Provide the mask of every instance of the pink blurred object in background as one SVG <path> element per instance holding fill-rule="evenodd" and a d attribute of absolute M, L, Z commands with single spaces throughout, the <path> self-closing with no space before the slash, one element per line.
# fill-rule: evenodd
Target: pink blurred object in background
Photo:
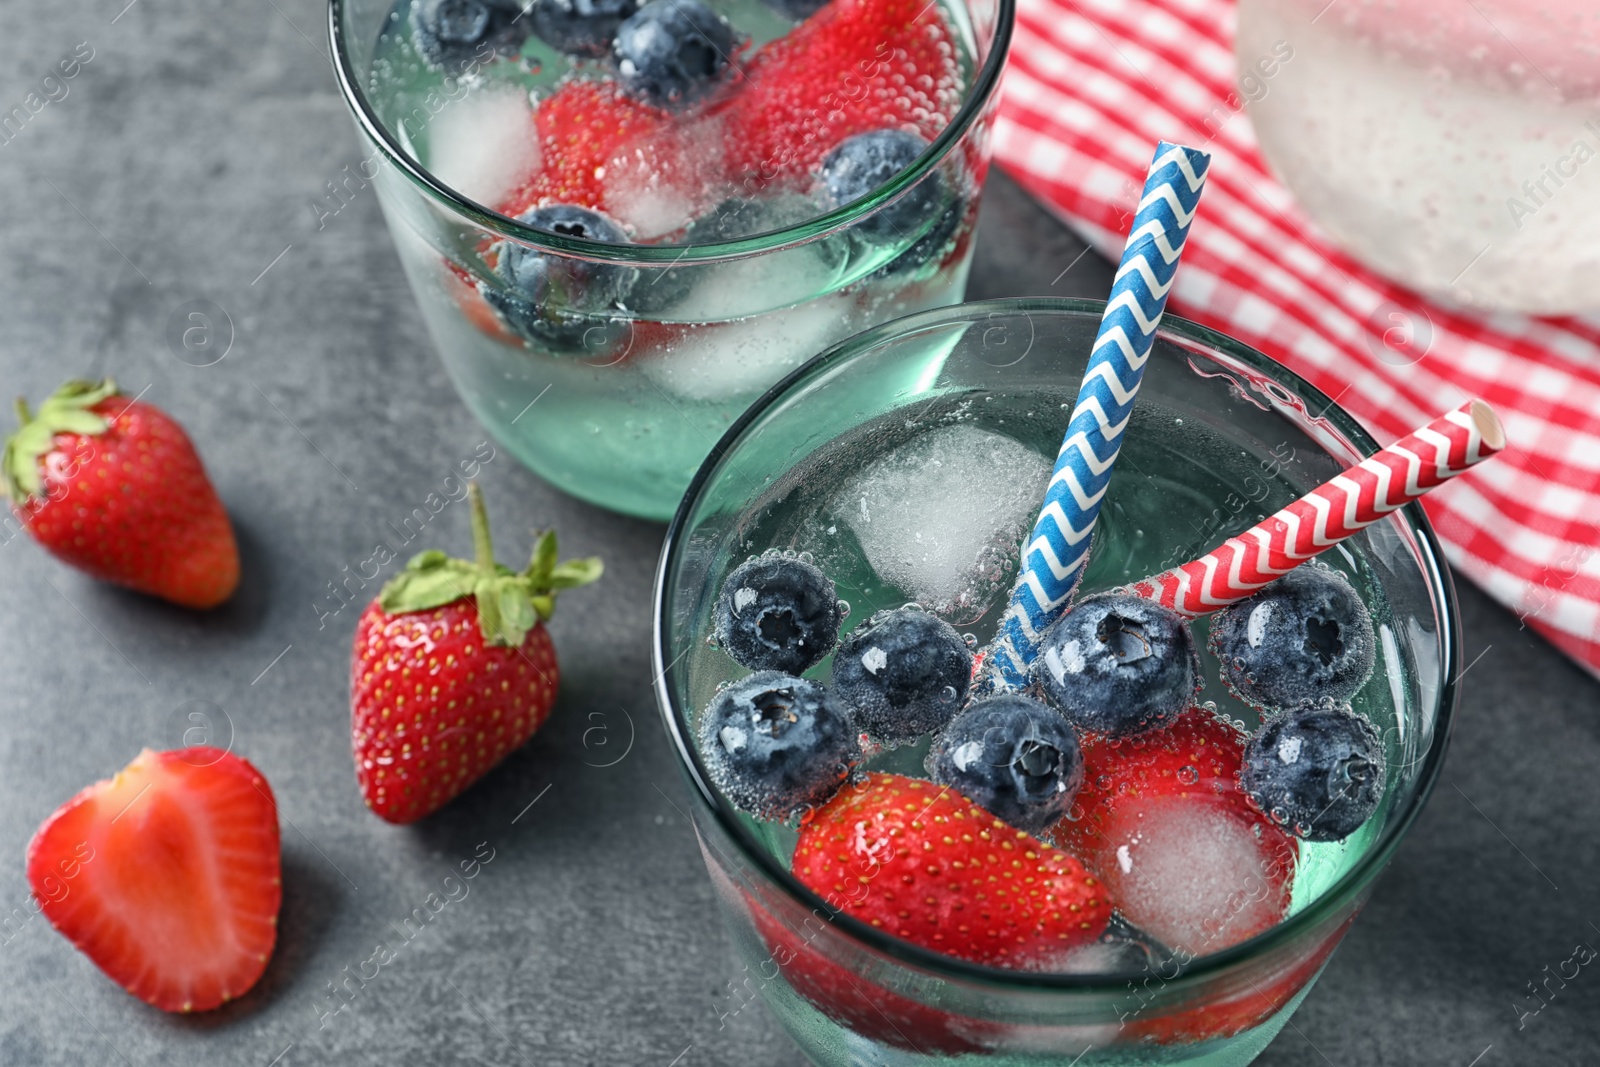
<path fill-rule="evenodd" d="M 1239 0 L 1237 54 L 1241 69 L 1286 44 L 1294 53 L 1275 78 L 1241 86 L 1263 154 L 1306 212 L 1358 260 L 1385 277 L 1453 304 L 1547 315 L 1600 310 L 1600 163 L 1600 61 L 1600 8 L 1590 0 L 1417 0 L 1382 4 L 1359 0 Z"/>

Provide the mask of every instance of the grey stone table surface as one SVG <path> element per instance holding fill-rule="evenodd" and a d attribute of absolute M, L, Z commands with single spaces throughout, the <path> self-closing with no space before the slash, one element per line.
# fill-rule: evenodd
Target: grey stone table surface
<path fill-rule="evenodd" d="M 760 1006 L 744 1007 L 729 985 L 738 976 L 683 809 L 681 787 L 650 696 L 648 597 L 662 526 L 617 517 L 562 497 L 500 453 L 482 471 L 503 543 L 534 526 L 556 524 L 569 551 L 606 557 L 604 584 L 569 596 L 552 625 L 566 675 L 558 710 L 544 731 L 458 802 L 415 828 L 392 828 L 368 814 L 356 792 L 348 748 L 347 667 L 355 608 L 329 614 L 328 591 L 484 441 L 433 356 L 370 193 L 321 223 L 310 205 L 360 152 L 331 77 L 319 0 L 226 5 L 188 0 L 10 0 L 0 48 L 0 184 L 0 387 L 38 397 L 69 375 L 113 375 L 187 423 L 238 526 L 246 574 L 239 596 L 220 612 L 198 616 L 91 583 L 6 531 L 0 554 L 0 1065 L 65 1064 L 472 1064 L 799 1065 L 801 1057 Z M 1453 748 L 1436 795 L 1311 997 L 1261 1064 L 1550 1065 L 1600 1062 L 1600 971 L 1549 979 L 1578 943 L 1599 945 L 1600 687 L 1481 594 L 1463 587 L 1469 669 Z M 198 1018 L 166 1017 L 123 994 L 28 909 L 22 854 L 36 824 L 77 789 L 119 768 L 142 746 L 175 747 L 198 709 L 271 779 L 281 807 L 285 872 L 280 944 L 259 987 L 233 1005 Z M 971 295 L 1105 293 L 1108 267 L 1000 177 L 989 189 Z M 335 1014 L 328 990 L 480 848 L 494 855 L 470 887 Z M 175 311 L 208 299 L 232 320 L 227 356 L 209 367 L 179 361 L 167 339 Z M 450 506 L 430 521 L 425 539 L 460 551 L 469 544 L 465 508 Z M 61 58 L 77 56 L 73 79 L 45 81 Z"/>

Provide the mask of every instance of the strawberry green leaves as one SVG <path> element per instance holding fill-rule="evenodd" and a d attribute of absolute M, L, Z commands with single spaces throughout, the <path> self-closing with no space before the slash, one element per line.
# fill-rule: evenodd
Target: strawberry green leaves
<path fill-rule="evenodd" d="M 118 393 L 114 380 L 108 378 L 98 382 L 75 380 L 67 382 L 43 402 L 36 414 L 30 411 L 24 399 L 18 398 L 17 409 L 20 425 L 17 432 L 7 439 L 0 462 L 0 479 L 7 497 L 19 507 L 30 498 L 43 495 L 43 481 L 39 466 L 39 459 L 51 450 L 56 434 L 64 432 L 92 436 L 101 434 L 109 427 L 107 421 L 91 409 L 102 401 Z"/>
<path fill-rule="evenodd" d="M 438 550 L 422 552 L 409 561 L 404 571 L 385 585 L 378 598 L 379 605 L 389 615 L 428 610 L 470 596 L 475 598 L 482 635 L 490 644 L 519 647 L 531 630 L 553 615 L 556 593 L 592 583 L 603 574 L 603 563 L 596 557 L 559 562 L 555 531 L 545 531 L 537 537 L 528 568 L 518 573 L 494 562 L 486 511 L 479 487 L 474 483 L 468 487 L 476 560 L 455 559 Z"/>

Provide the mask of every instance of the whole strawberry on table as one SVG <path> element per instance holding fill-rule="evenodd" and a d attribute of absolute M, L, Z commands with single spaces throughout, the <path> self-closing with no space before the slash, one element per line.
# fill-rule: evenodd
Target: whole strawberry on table
<path fill-rule="evenodd" d="M 554 646 L 544 622 L 552 616 L 557 593 L 596 581 L 604 568 L 596 558 L 558 562 L 556 535 L 548 530 L 537 538 L 529 565 L 518 573 L 495 562 L 482 492 L 474 482 L 469 489 L 475 560 L 454 559 L 437 550 L 420 553 L 365 609 L 355 631 L 351 683 L 352 739 L 358 784 L 368 807 L 387 821 L 403 825 L 425 817 L 452 800 L 529 739 L 547 718 L 555 702 L 559 673 Z"/>
<path fill-rule="evenodd" d="M 156 406 L 124 396 L 110 378 L 97 382 L 69 380 L 33 412 L 23 398 L 16 403 L 20 427 L 6 442 L 0 465 L 0 482 L 21 524 L 54 556 L 94 577 L 193 608 L 212 608 L 229 599 L 238 585 L 240 569 L 234 533 L 225 510 L 190 439 L 179 424 Z"/>

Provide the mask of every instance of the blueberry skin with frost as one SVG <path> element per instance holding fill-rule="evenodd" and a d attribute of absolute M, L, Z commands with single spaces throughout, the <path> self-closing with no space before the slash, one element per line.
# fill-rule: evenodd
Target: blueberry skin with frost
<path fill-rule="evenodd" d="M 1375 663 L 1376 640 L 1370 615 L 1346 576 L 1313 559 L 1284 575 L 1251 596 L 1215 614 L 1207 647 L 1218 657 L 1223 681 L 1238 698 L 1257 707 L 1284 708 L 1326 699 L 1336 702 L 1348 701 L 1368 679 Z"/>
<path fill-rule="evenodd" d="M 1196 647 L 1185 619 L 1155 602 L 1127 595 L 1105 593 L 1084 598 L 1045 631 L 1029 675 L 1044 699 L 1079 728 L 1113 737 L 1127 737 L 1169 726 L 1191 705 L 1200 685 Z"/>
<path fill-rule="evenodd" d="M 498 55 L 512 55 L 519 49 L 528 32 L 527 24 L 517 21 L 517 9 L 493 0 L 398 0 L 396 9 L 412 18 L 413 41 L 418 51 L 428 63 L 452 73 L 458 73 Z"/>
<path fill-rule="evenodd" d="M 925 763 L 932 780 L 956 789 L 1010 825 L 1037 836 L 1065 816 L 1083 781 L 1084 761 L 1076 732 L 1056 711 L 1035 700 L 1015 693 L 976 702 L 961 712 L 935 740 Z"/>
<path fill-rule="evenodd" d="M 1317 842 L 1340 841 L 1358 829 L 1375 811 L 1385 791 L 1385 759 L 1380 734 L 1370 721 L 1347 707 L 1328 702 L 1296 708 L 1269 718 L 1246 745 L 1239 782 L 1250 798 L 1274 822 L 1301 839 Z"/>
<path fill-rule="evenodd" d="M 639 271 L 628 266 L 558 255 L 508 240 L 500 243 L 496 271 L 504 283 L 503 287 L 484 286 L 481 293 L 511 330 L 528 340 L 560 352 L 605 351 L 626 329 L 626 323 L 615 314 L 637 281 Z M 533 209 L 518 218 L 526 226 L 560 235 L 613 244 L 630 243 L 620 224 L 598 212 L 573 205 L 553 204 Z"/>
<path fill-rule="evenodd" d="M 565 54 L 582 57 L 599 58 L 609 54 L 619 26 L 639 9 L 639 0 L 536 0 L 526 13 L 535 35 L 553 48 Z"/>
<path fill-rule="evenodd" d="M 961 707 L 970 688 L 973 656 L 962 636 L 944 620 L 917 608 L 901 608 L 878 612 L 844 637 L 834 657 L 832 681 L 838 697 L 851 707 L 857 724 L 875 741 L 891 746 L 909 743 L 944 726 Z"/>
<path fill-rule="evenodd" d="M 677 108 L 703 96 L 715 85 L 728 66 L 735 46 L 735 34 L 729 22 L 700 0 L 650 0 L 619 25 L 612 46 L 617 63 L 618 80 L 627 95 L 657 107 Z"/>
<path fill-rule="evenodd" d="M 822 804 L 842 786 L 862 757 L 856 730 L 847 709 L 821 684 L 775 671 L 760 671 L 722 689 L 702 714 L 698 726 L 699 750 L 716 787 L 738 808 L 765 820 L 781 820 L 801 809 Z"/>
<path fill-rule="evenodd" d="M 815 566 L 793 557 L 765 556 L 742 563 L 724 581 L 714 612 L 714 633 L 719 644 L 737 662 L 750 670 L 777 670 L 798 675 L 822 660 L 836 645 L 844 615 L 832 582 Z"/>
<path fill-rule="evenodd" d="M 929 142 L 918 134 L 898 129 L 882 129 L 858 134 L 842 141 L 823 159 L 821 175 L 831 204 L 840 208 L 872 194 L 911 166 L 929 148 Z M 938 171 L 932 171 L 894 201 L 854 224 L 853 234 L 875 242 L 892 242 L 921 230 L 946 201 L 945 183 Z"/>

